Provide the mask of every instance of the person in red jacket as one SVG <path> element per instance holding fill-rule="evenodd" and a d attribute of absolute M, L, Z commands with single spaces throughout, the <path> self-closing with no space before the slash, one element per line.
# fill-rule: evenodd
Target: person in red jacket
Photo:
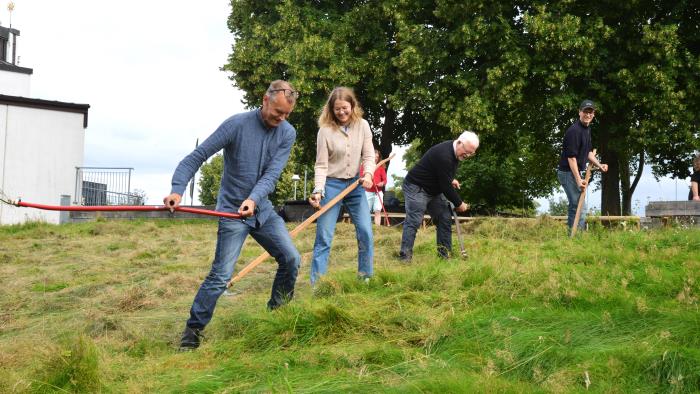
<path fill-rule="evenodd" d="M 387 180 L 387 174 L 384 165 L 375 168 L 373 179 L 373 184 L 371 188 L 365 188 L 365 191 L 370 211 L 370 213 L 374 212 L 374 222 L 377 226 L 381 225 L 381 214 L 383 197 L 383 193 Z M 375 164 L 382 160 L 381 153 L 377 150 L 375 150 Z M 361 166 L 360 171 L 360 177 L 363 177 L 363 169 Z"/>

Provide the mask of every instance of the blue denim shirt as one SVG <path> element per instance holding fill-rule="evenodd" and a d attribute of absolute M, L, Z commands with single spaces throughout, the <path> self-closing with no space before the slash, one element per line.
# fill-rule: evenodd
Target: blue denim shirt
<path fill-rule="evenodd" d="M 249 198 L 255 201 L 258 211 L 256 215 L 244 221 L 251 226 L 262 225 L 274 211 L 268 196 L 274 189 L 277 181 L 287 161 L 296 136 L 295 128 L 285 120 L 275 128 L 268 128 L 263 122 L 260 108 L 252 111 L 234 115 L 223 122 L 215 132 L 179 163 L 173 175 L 171 192 L 183 194 L 189 181 L 204 162 L 210 157 L 222 149 L 224 150 L 224 168 L 217 201 L 216 210 L 224 212 L 237 212 L 241 203 Z"/>

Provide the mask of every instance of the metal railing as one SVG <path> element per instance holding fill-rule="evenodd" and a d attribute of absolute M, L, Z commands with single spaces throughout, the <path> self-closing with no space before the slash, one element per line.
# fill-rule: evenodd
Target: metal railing
<path fill-rule="evenodd" d="M 131 188 L 131 172 L 135 169 L 131 168 L 105 167 L 76 167 L 75 202 L 76 205 L 92 206 L 103 205 L 144 205 L 143 197 L 132 193 Z"/>

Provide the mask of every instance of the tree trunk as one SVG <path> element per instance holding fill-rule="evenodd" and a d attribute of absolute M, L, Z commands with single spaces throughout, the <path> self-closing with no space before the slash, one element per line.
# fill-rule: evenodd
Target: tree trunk
<path fill-rule="evenodd" d="M 619 170 L 620 176 L 620 188 L 622 199 L 622 215 L 630 215 L 631 209 L 630 181 L 630 164 L 628 160 L 624 160 L 620 157 L 620 163 Z"/>
<path fill-rule="evenodd" d="M 621 123 L 618 118 L 613 112 L 600 117 L 598 127 L 594 130 L 599 136 L 599 152 L 601 164 L 608 164 L 608 172 L 602 173 L 601 186 L 601 214 L 606 215 L 617 216 L 621 214 L 620 193 L 620 154 L 612 147 L 614 145 L 611 140 L 614 134 L 614 128 Z"/>
<path fill-rule="evenodd" d="M 396 111 L 389 107 L 385 101 L 384 106 L 384 122 L 382 126 L 382 130 L 380 140 L 379 148 L 382 158 L 386 158 L 391 154 L 392 150 L 392 146 L 394 138 L 394 133 L 395 123 L 397 115 Z M 391 162 L 388 162 L 386 166 L 387 170 Z"/>
<path fill-rule="evenodd" d="M 601 207 L 601 215 L 619 216 L 621 214 L 620 195 L 620 174 L 619 155 L 616 151 L 608 150 L 601 155 L 602 163 L 608 165 L 608 171 L 603 173 L 602 180 Z"/>
<path fill-rule="evenodd" d="M 627 166 L 626 174 L 621 174 L 622 178 L 621 180 L 622 186 L 622 211 L 623 215 L 632 215 L 632 205 L 631 203 L 634 192 L 642 175 L 645 161 L 644 158 L 644 153 L 643 151 L 639 153 L 637 167 L 638 169 L 634 180 L 630 186 L 629 177 L 629 167 Z"/>

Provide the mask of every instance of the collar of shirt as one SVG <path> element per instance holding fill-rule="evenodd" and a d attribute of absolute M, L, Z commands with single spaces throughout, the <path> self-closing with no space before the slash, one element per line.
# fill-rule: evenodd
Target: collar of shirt
<path fill-rule="evenodd" d="M 457 150 L 457 144 L 458 140 L 454 140 L 453 143 L 453 151 L 456 159 L 457 157 L 458 159 Z"/>
<path fill-rule="evenodd" d="M 256 117 L 260 123 L 263 128 L 268 131 L 275 129 L 277 127 L 268 127 L 266 123 L 264 121 L 262 115 L 262 108 L 258 108 L 256 111 Z"/>
<path fill-rule="evenodd" d="M 582 123 L 580 119 L 577 120 L 577 121 L 579 125 L 582 129 L 587 130 L 590 128 L 591 124 L 590 122 L 588 126 L 587 126 Z"/>

